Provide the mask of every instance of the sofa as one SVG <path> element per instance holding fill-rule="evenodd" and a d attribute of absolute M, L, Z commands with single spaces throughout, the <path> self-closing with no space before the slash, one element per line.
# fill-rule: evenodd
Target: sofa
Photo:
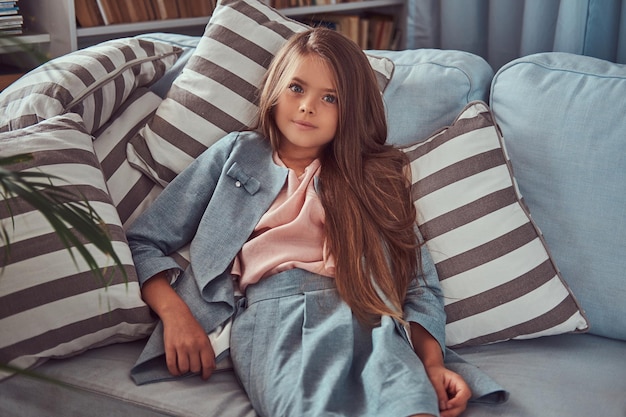
<path fill-rule="evenodd" d="M 559 417 L 626 417 L 626 400 L 626 203 L 626 66 L 574 54 L 547 52 L 515 59 L 495 72 L 482 58 L 464 51 L 426 49 L 366 52 L 377 75 L 388 115 L 389 141 L 410 155 L 418 225 L 437 267 L 447 313 L 446 344 L 501 384 L 509 392 L 494 403 L 475 398 L 462 416 Z M 118 269 L 107 256 L 95 255 L 109 281 L 97 282 L 80 260 L 73 260 L 38 214 L 16 201 L 12 210 L 0 209 L 0 219 L 11 235 L 11 248 L 0 273 L 0 416 L 206 416 L 251 417 L 256 415 L 225 356 L 208 382 L 196 376 L 138 385 L 129 374 L 157 320 L 142 301 L 124 231 L 177 173 L 225 132 L 251 127 L 255 108 L 255 88 L 269 60 L 287 36 L 303 27 L 256 0 L 221 0 L 202 37 L 157 32 L 109 41 L 55 59 L 30 72 L 0 94 L 0 157 L 28 152 L 34 160 L 11 167 L 18 170 L 35 169 L 65 178 L 58 184 L 76 186 L 103 218 L 123 267 Z M 171 255 L 183 266 L 190 262 L 186 247 Z"/>

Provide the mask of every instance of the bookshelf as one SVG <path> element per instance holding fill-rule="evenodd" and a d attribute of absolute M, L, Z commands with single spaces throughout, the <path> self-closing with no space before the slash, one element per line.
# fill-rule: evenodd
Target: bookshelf
<path fill-rule="evenodd" d="M 75 0 L 19 0 L 21 13 L 24 17 L 24 34 L 18 37 L 23 44 L 27 44 L 49 58 L 53 58 L 106 40 L 150 32 L 167 32 L 180 33 L 198 36 L 202 34 L 209 18 L 208 16 L 153 20 L 84 27 L 80 27 L 77 23 L 75 5 Z M 390 14 L 402 34 L 404 30 L 405 14 L 404 8 L 406 0 L 351 0 L 344 3 L 282 8 L 282 14 L 304 22 L 309 17 L 322 16 L 327 14 L 348 15 L 355 15 L 367 12 Z M 6 59 L 6 55 L 11 55 L 14 51 L 0 46 L 0 62 Z M 402 48 L 404 42 L 401 38 L 397 47 Z M 134 2 L 139 0 L 125 0 Z M 209 2 L 212 0 L 201 0 Z"/>

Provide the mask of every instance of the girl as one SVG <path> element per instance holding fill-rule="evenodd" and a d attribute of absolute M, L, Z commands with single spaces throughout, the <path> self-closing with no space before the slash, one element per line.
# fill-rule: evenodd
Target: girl
<path fill-rule="evenodd" d="M 428 415 L 457 416 L 464 410 L 472 392 L 462 377 L 444 366 L 444 313 L 435 271 L 427 254 L 421 257 L 415 226 L 416 212 L 411 198 L 407 159 L 401 151 L 385 144 L 387 131 L 383 102 L 367 58 L 355 44 L 330 29 L 315 29 L 293 36 L 272 61 L 261 92 L 258 131 L 232 133 L 220 140 L 183 171 L 127 233 L 146 300 L 162 321 L 132 374 L 139 383 L 158 378 L 159 354 L 164 353 L 168 372 L 175 376 L 198 372 L 207 380 L 215 367 L 215 355 L 207 334 L 232 318 L 230 349 L 233 366 L 256 411 L 263 416 L 395 416 Z M 180 269 L 169 255 L 191 241 L 191 266 L 171 285 L 172 272 Z M 481 396 L 500 388 L 486 379 L 472 389 Z M 245 294 L 237 302 L 235 292 Z"/>

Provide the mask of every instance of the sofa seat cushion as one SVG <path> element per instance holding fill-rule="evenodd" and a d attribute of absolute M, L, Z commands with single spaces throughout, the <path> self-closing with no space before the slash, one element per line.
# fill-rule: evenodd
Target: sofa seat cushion
<path fill-rule="evenodd" d="M 464 348 L 457 351 L 467 360 L 482 369 L 505 387 L 511 393 L 507 403 L 495 406 L 483 404 L 470 404 L 463 417 L 527 417 L 531 416 L 552 417 L 584 417 L 591 416 L 622 417 L 626 410 L 626 379 L 624 375 L 624 355 L 626 351 L 626 342 L 588 334 L 567 334 L 522 341 L 517 340 L 485 346 Z"/>
<path fill-rule="evenodd" d="M 28 417 L 41 416 L 77 415 L 84 417 L 123 415 L 142 417 L 167 415 L 215 417 L 219 416 L 240 417 L 256 417 L 248 400 L 231 371 L 215 373 L 207 383 L 197 377 L 146 385 L 138 387 L 129 379 L 129 371 L 144 343 L 139 341 L 96 349 L 70 359 L 49 361 L 37 369 L 37 374 L 63 381 L 67 387 L 24 376 L 15 376 L 0 383 L 0 415 Z M 510 398 L 506 403 L 497 405 L 470 404 L 463 417 L 489 417 L 493 416 L 522 417 L 534 416 L 551 417 L 586 417 L 596 415 L 621 417 L 626 409 L 626 384 L 622 367 L 615 365 L 622 363 L 626 342 L 586 334 L 580 335 L 567 334 L 522 341 L 512 341 L 490 345 L 459 349 L 464 358 L 480 367 L 510 391 Z"/>
<path fill-rule="evenodd" d="M 0 415 L 28 417 L 81 415 L 80 417 L 111 416 L 151 417 L 156 416 L 215 417 L 252 417 L 256 416 L 243 390 L 239 385 L 232 371 L 223 371 L 214 374 L 208 382 L 198 377 L 138 386 L 131 380 L 129 372 L 146 342 L 139 341 L 108 346 L 104 348 L 91 350 L 69 360 L 50 360 L 37 369 L 35 374 L 63 382 L 64 386 L 49 381 L 17 375 L 0 383 Z"/>
<path fill-rule="evenodd" d="M 626 122 L 626 66 L 588 57 L 564 53 L 542 53 L 518 59 L 504 66 L 495 76 L 491 92 L 491 106 L 503 134 L 521 192 L 536 222 L 541 229 L 563 276 L 580 302 L 590 322 L 590 333 L 626 340 L 626 256 L 626 222 L 624 218 L 626 203 Z"/>

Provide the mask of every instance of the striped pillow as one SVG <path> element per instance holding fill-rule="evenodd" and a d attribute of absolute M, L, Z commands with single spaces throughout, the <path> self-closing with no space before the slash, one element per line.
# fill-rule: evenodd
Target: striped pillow
<path fill-rule="evenodd" d="M 483 344 L 513 339 L 531 338 L 574 331 L 585 331 L 589 325 L 576 300 L 559 273 L 541 233 L 532 220 L 516 186 L 511 167 L 492 114 L 484 102 L 472 102 L 466 107 L 452 125 L 442 130 L 427 140 L 404 149 L 411 161 L 414 200 L 418 214 L 418 225 L 436 265 L 443 292 L 447 317 L 446 344 L 455 347 Z"/>
<path fill-rule="evenodd" d="M 128 142 L 147 122 L 154 113 L 161 102 L 162 98 L 148 89 L 142 87 L 132 94 L 106 125 L 96 132 L 93 144 L 96 155 L 101 165 L 102 170 L 112 201 L 116 208 L 124 228 L 128 227 L 136 217 L 144 211 L 156 198 L 161 192 L 163 188 L 130 164 L 127 158 L 126 147 Z M 189 247 L 188 245 L 171 255 L 184 270 L 189 265 Z"/>
<path fill-rule="evenodd" d="M 96 156 L 101 164 L 102 169 L 112 201 L 117 210 L 123 225 L 126 227 L 153 201 L 163 188 L 155 183 L 140 171 L 131 166 L 127 158 L 126 148 L 129 141 L 148 121 L 152 116 L 163 99 L 148 89 L 141 87 L 131 94 L 107 124 L 94 133 L 95 139 L 93 144 Z"/>
<path fill-rule="evenodd" d="M 0 134 L 0 157 L 32 152 L 34 160 L 10 167 L 15 170 L 34 170 L 59 176 L 67 181 L 52 181 L 56 185 L 75 189 L 84 195 L 102 218 L 112 238 L 115 250 L 125 266 L 129 284 L 110 259 L 93 249 L 92 254 L 111 281 L 107 288 L 91 273 L 80 256 L 74 262 L 42 215 L 18 197 L 0 201 L 0 220 L 10 236 L 11 247 L 7 249 L 4 239 L 0 240 L 0 345 L 0 363 L 24 369 L 37 366 L 49 358 L 71 356 L 90 348 L 146 337 L 155 324 L 148 307 L 142 301 L 131 255 L 119 217 L 108 195 L 106 185 L 93 151 L 92 138 L 87 132 L 79 115 L 71 113 L 55 117 L 23 129 Z M 9 372 L 0 372 L 0 378 L 8 376 Z"/>
<path fill-rule="evenodd" d="M 19 129 L 60 114 L 72 112 L 82 116 L 88 132 L 93 132 L 108 120 L 113 113 L 126 99 L 135 88 L 152 84 L 160 78 L 175 62 L 182 49 L 165 43 L 135 38 L 125 38 L 106 42 L 53 59 L 30 72 L 4 90 L 0 96 L 0 132 Z"/>
<path fill-rule="evenodd" d="M 258 87 L 274 55 L 290 36 L 309 27 L 285 17 L 269 6 L 256 0 L 220 0 L 199 43 L 180 76 L 176 78 L 164 101 L 158 109 L 154 118 L 131 142 L 128 151 L 133 164 L 164 186 L 209 146 L 229 132 L 247 129 L 256 123 Z M 393 73 L 393 63 L 388 58 L 368 57 L 379 78 L 379 83 L 383 90 Z"/>

